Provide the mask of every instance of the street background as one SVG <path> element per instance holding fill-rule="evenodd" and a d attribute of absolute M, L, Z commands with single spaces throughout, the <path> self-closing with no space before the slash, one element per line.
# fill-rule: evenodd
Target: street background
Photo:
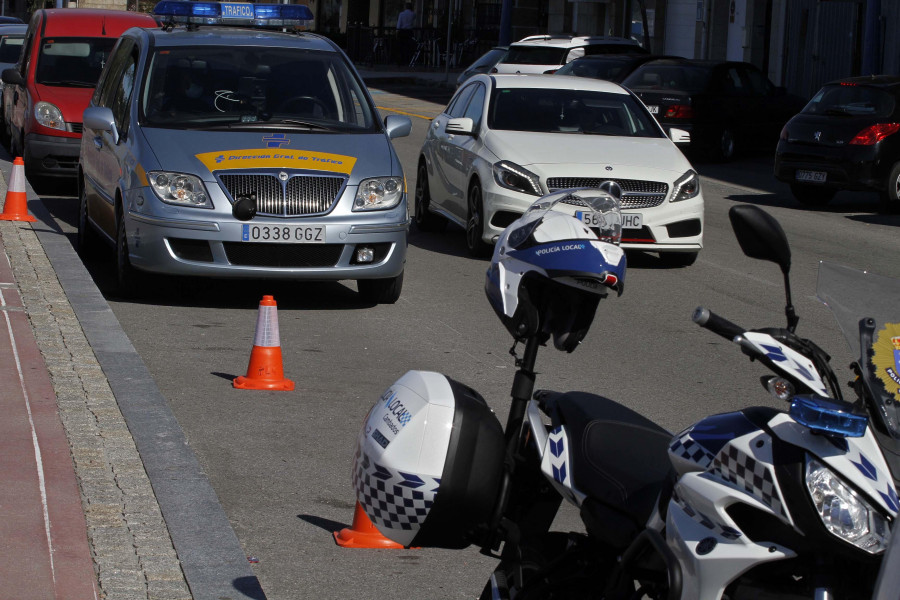
<path fill-rule="evenodd" d="M 318 283 L 177 280 L 160 284 L 144 298 L 126 301 L 114 295 L 114 263 L 104 257 L 85 264 L 165 397 L 209 479 L 268 599 L 373 597 L 476 598 L 496 562 L 475 550 L 352 550 L 336 547 L 330 534 L 351 522 L 355 498 L 349 481 L 356 435 L 369 408 L 390 384 L 409 369 L 437 370 L 477 389 L 504 423 L 514 369 L 510 338 L 484 298 L 485 261 L 468 258 L 462 230 L 452 226 L 441 234 L 424 234 L 412 227 L 403 293 L 395 305 L 367 306 L 358 301 L 354 282 Z M 879 215 L 875 194 L 840 193 L 825 210 L 801 208 L 772 176 L 772 157 L 763 154 L 720 166 L 696 161 L 706 202 L 705 247 L 695 265 L 681 269 L 664 269 L 653 254 L 630 253 L 624 295 L 603 301 L 585 343 L 571 355 L 544 348 L 537 358 L 537 388 L 587 390 L 614 398 L 675 432 L 707 414 L 772 403 L 758 381 L 767 371 L 743 357 L 738 347 L 692 324 L 690 314 L 700 304 L 748 328 L 785 325 L 782 277 L 777 266 L 743 257 L 731 231 L 726 211 L 736 203 L 757 203 L 780 220 L 792 244 L 794 305 L 800 317 L 798 333 L 815 341 L 833 356 L 841 381 L 849 380 L 849 352 L 828 310 L 815 299 L 817 261 L 833 261 L 900 278 L 898 231 L 900 216 Z M 268 293 L 277 299 L 285 375 L 297 382 L 294 392 L 257 392 L 232 389 L 231 379 L 246 372 L 260 298 Z M 382 114 L 411 114 L 412 135 L 393 141 L 406 172 L 410 201 L 415 187 L 415 163 L 430 118 L 440 112 L 449 94 L 439 87 L 404 85 L 386 81 L 369 83 Z M 62 188 L 42 199 L 64 232 L 74 241 L 78 204 L 73 189 Z M 580 527 L 575 510 L 566 509 L 557 521 L 560 529 Z"/>

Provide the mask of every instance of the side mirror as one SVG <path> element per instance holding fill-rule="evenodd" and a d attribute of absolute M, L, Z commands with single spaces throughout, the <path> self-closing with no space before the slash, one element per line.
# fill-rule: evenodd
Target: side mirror
<path fill-rule="evenodd" d="M 748 257 L 774 262 L 780 266 L 783 273 L 788 273 L 791 265 L 791 253 L 787 237 L 778 221 L 772 216 L 755 205 L 735 205 L 729 211 L 729 217 L 737 239 L 742 250 Z"/>
<path fill-rule="evenodd" d="M 445 132 L 449 134 L 460 135 L 474 136 L 474 122 L 471 118 L 465 117 L 453 118 L 448 121 L 445 127 Z"/>
<path fill-rule="evenodd" d="M 674 143 L 679 144 L 689 144 L 691 140 L 690 132 L 680 129 L 674 128 L 670 128 L 668 133 L 670 138 Z"/>
<path fill-rule="evenodd" d="M 119 144 L 119 136 L 112 111 L 106 107 L 88 107 L 83 114 L 83 126 L 95 132 L 107 132 L 111 135 L 114 144 Z"/>
<path fill-rule="evenodd" d="M 10 68 L 3 70 L 2 74 L 0 74 L 0 78 L 4 84 L 17 85 L 25 86 L 24 79 L 19 71 L 15 68 Z"/>
<path fill-rule="evenodd" d="M 387 135 L 391 139 L 408 136 L 411 132 L 412 123 L 410 118 L 406 116 L 396 115 L 387 115 L 384 120 L 384 124 Z"/>

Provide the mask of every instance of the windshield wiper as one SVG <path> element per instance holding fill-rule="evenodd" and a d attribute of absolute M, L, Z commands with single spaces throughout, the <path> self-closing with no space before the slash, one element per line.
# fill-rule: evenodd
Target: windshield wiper
<path fill-rule="evenodd" d="M 851 116 L 850 112 L 844 109 L 838 108 L 829 108 L 824 111 L 824 115 L 835 116 Z"/>
<path fill-rule="evenodd" d="M 87 82 L 70 80 L 66 80 L 62 81 L 44 81 L 39 83 L 42 85 L 52 86 L 69 87 L 75 87 L 90 88 L 95 87 L 95 84 Z"/>

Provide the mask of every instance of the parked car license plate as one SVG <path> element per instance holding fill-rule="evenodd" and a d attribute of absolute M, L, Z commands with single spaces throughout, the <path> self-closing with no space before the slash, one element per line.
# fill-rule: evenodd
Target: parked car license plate
<path fill-rule="evenodd" d="M 642 213 L 622 213 L 622 229 L 640 229 L 642 226 Z M 576 216 L 589 227 L 599 227 L 601 215 L 594 212 L 576 211 Z"/>
<path fill-rule="evenodd" d="M 287 243 L 326 243 L 326 227 L 322 225 L 313 226 L 305 225 L 270 225 L 242 224 L 241 242 Z"/>
<path fill-rule="evenodd" d="M 657 105 L 648 105 L 647 107 L 650 113 L 655 115 L 659 113 L 659 106 Z"/>
<path fill-rule="evenodd" d="M 798 181 L 803 181 L 819 183 L 823 183 L 826 181 L 827 173 L 826 172 L 802 170 L 797 170 L 795 176 Z"/>

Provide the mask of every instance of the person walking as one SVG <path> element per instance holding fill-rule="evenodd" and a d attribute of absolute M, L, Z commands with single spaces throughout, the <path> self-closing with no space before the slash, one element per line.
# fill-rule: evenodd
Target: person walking
<path fill-rule="evenodd" d="M 410 62 L 412 53 L 413 35 L 413 30 L 416 13 L 413 11 L 411 2 L 406 2 L 404 10 L 399 13 L 397 20 L 398 64 L 405 65 Z"/>

